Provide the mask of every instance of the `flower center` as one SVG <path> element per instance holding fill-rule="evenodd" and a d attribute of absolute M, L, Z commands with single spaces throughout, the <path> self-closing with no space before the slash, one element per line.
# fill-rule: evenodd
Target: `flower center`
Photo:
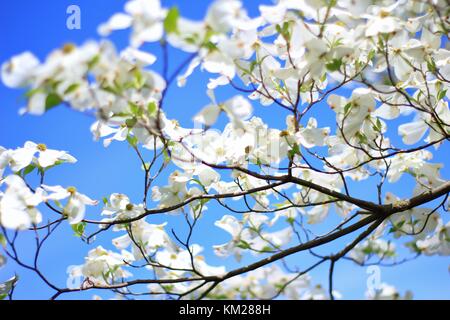
<path fill-rule="evenodd" d="M 133 204 L 130 203 L 126 205 L 126 210 L 129 211 L 133 210 L 134 207 Z"/>
<path fill-rule="evenodd" d="M 384 18 L 389 16 L 390 15 L 388 11 L 382 10 L 380 12 L 380 17 Z"/>
<path fill-rule="evenodd" d="M 67 43 L 62 47 L 62 51 L 64 54 L 68 54 L 74 51 L 76 47 L 73 43 Z"/>
<path fill-rule="evenodd" d="M 284 131 L 281 131 L 279 135 L 280 137 L 284 137 L 289 135 L 289 132 L 286 130 L 282 130 Z"/>
<path fill-rule="evenodd" d="M 74 194 L 76 193 L 77 189 L 75 187 L 71 186 L 66 189 L 69 193 L 73 195 Z"/>
<path fill-rule="evenodd" d="M 38 144 L 37 147 L 38 150 L 43 152 L 47 150 L 47 146 L 46 145 L 41 143 L 42 144 Z"/>

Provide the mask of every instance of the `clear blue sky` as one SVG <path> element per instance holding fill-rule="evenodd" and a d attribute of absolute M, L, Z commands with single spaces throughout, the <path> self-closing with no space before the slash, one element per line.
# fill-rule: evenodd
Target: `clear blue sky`
<path fill-rule="evenodd" d="M 46 143 L 50 148 L 67 150 L 78 159 L 78 163 L 54 169 L 48 177 L 47 184 L 74 185 L 82 192 L 98 200 L 114 192 L 127 193 L 135 202 L 139 201 L 142 181 L 139 161 L 125 144 L 113 143 L 107 150 L 100 143 L 93 142 L 89 127 L 93 119 L 65 108 L 57 108 L 42 117 L 18 116 L 18 110 L 23 104 L 22 92 L 9 89 L 0 84 L 0 145 L 10 148 L 21 146 L 27 140 Z M 53 49 L 67 42 L 83 43 L 86 39 L 97 39 L 96 27 L 114 13 L 122 10 L 124 1 L 99 0 L 39 0 L 2 1 L 0 5 L 0 63 L 13 55 L 29 49 L 42 59 Z M 417 298 L 450 298 L 449 259 L 440 257 L 423 258 L 395 268 L 382 268 L 382 281 L 395 285 L 402 293 L 408 289 L 412 290 Z M 72 231 L 66 224 L 49 241 L 41 254 L 40 267 L 51 280 L 63 287 L 66 281 L 66 266 L 83 263 L 83 258 L 92 247 L 100 244 L 112 250 L 111 236 L 102 236 L 90 247 L 71 235 Z M 188 126 L 192 115 L 209 101 L 205 94 L 206 75 L 196 75 L 189 79 L 188 86 L 182 89 L 173 88 L 166 103 L 166 109 L 169 115 L 179 117 L 182 124 Z M 365 291 L 367 276 L 364 269 L 347 262 L 338 262 L 335 273 L 335 288 L 342 292 L 345 298 L 362 298 Z M 55 292 L 45 286 L 35 275 L 16 266 L 10 260 L 8 265 L 0 270 L 0 282 L 19 272 L 20 282 L 16 291 L 16 298 L 48 298 Z M 195 241 L 206 246 L 226 242 L 229 236 L 213 226 L 212 221 L 224 213 L 219 208 L 211 206 Z M 202 18 L 208 1 L 179 1 L 162 1 L 164 6 L 178 5 L 182 15 L 192 18 Z M 71 3 L 81 7 L 81 30 L 66 30 L 66 9 Z M 273 126 L 282 127 L 286 115 L 277 108 L 275 115 L 271 109 L 256 106 L 255 114 L 264 117 Z M 19 242 L 24 261 L 35 251 L 32 235 L 21 235 Z M 312 273 L 314 282 L 326 285 L 327 267 L 323 266 Z M 402 188 L 398 186 L 391 190 L 400 195 L 407 196 L 412 188 L 411 181 L 405 178 L 401 183 Z M 322 126 L 334 124 L 332 115 L 318 110 L 316 114 Z M 228 268 L 237 265 L 231 259 L 222 260 L 209 253 L 205 256 L 215 265 L 224 263 Z M 127 44 L 128 32 L 119 32 L 112 37 L 120 49 Z M 312 261 L 308 256 L 300 254 L 290 258 L 291 262 L 306 267 Z M 90 291 L 62 296 L 63 299 L 90 298 L 99 292 Z M 449 164 L 448 157 L 450 150 L 447 145 L 435 158 L 436 162 Z M 354 194 L 372 199 L 375 195 L 375 190 L 358 187 Z M 251 15 L 257 14 L 257 5 L 271 1 L 245 1 Z M 340 243 L 323 250 L 339 249 L 351 238 L 346 238 Z M 98 218 L 99 209 L 89 211 L 90 218 Z M 153 46 L 147 48 L 159 57 L 160 52 Z M 177 61 L 184 56 L 173 52 L 172 58 Z M 450 170 L 446 167 L 443 171 L 444 177 L 448 179 Z M 228 96 L 232 91 L 224 90 L 219 95 Z M 337 222 L 335 215 L 330 215 L 333 223 Z M 212 227 L 215 237 L 210 237 Z M 100 291 L 104 297 L 111 296 Z M 160 217 L 157 223 L 167 217 Z"/>

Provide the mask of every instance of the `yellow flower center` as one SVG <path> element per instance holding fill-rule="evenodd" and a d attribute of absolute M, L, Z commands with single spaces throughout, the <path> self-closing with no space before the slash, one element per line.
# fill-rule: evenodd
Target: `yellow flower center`
<path fill-rule="evenodd" d="M 384 18 L 389 16 L 390 15 L 388 11 L 382 10 L 380 12 L 380 17 Z"/>
<path fill-rule="evenodd" d="M 38 144 L 37 147 L 38 150 L 43 152 L 47 150 L 47 146 L 46 145 L 41 143 L 42 144 Z"/>
<path fill-rule="evenodd" d="M 77 190 L 75 187 L 71 186 L 66 189 L 70 194 L 75 194 Z"/>
<path fill-rule="evenodd" d="M 74 51 L 76 47 L 73 43 L 67 43 L 62 47 L 62 51 L 64 54 L 68 54 Z"/>
<path fill-rule="evenodd" d="M 285 130 L 284 130 L 280 132 L 280 137 L 284 137 L 289 135 L 289 132 Z"/>
<path fill-rule="evenodd" d="M 126 210 L 129 211 L 133 210 L 134 207 L 133 204 L 130 203 L 126 205 Z"/>

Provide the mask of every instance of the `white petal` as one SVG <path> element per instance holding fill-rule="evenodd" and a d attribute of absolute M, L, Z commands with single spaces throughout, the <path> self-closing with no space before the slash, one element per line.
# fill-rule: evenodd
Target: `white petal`
<path fill-rule="evenodd" d="M 146 52 L 138 50 L 134 48 L 128 48 L 121 52 L 121 58 L 122 58 L 130 63 L 141 66 L 145 66 L 152 65 L 156 60 L 156 56 Z"/>
<path fill-rule="evenodd" d="M 66 189 L 59 185 L 55 186 L 42 185 L 41 187 L 47 192 L 48 192 L 52 193 L 48 195 L 47 194 L 46 199 L 51 200 L 61 200 L 66 198 L 70 196 L 71 195 Z"/>
<path fill-rule="evenodd" d="M 419 121 L 411 122 L 412 123 L 403 124 L 398 127 L 398 131 L 399 135 L 401 135 L 404 143 L 408 145 L 411 145 L 416 143 L 423 137 L 426 132 L 428 128 L 428 126 L 424 121 L 420 120 Z"/>
<path fill-rule="evenodd" d="M 98 33 L 102 36 L 107 36 L 112 32 L 110 31 L 116 30 L 125 29 L 131 26 L 132 21 L 132 17 L 126 14 L 121 13 L 117 13 L 112 16 L 106 23 L 100 25 L 98 29 Z"/>
<path fill-rule="evenodd" d="M 132 46 L 136 48 L 137 47 L 141 46 L 144 42 L 152 42 L 159 41 L 163 35 L 164 31 L 162 23 L 157 23 L 153 25 L 146 28 L 139 32 L 132 35 L 131 42 Z"/>
<path fill-rule="evenodd" d="M 198 176 L 200 181 L 203 185 L 207 187 L 211 185 L 211 184 L 219 181 L 220 179 L 220 174 L 218 173 L 213 169 L 205 165 L 201 167 L 198 172 Z"/>
<path fill-rule="evenodd" d="M 4 63 L 1 68 L 2 81 L 6 86 L 15 88 L 16 87 L 21 87 L 27 85 L 34 72 L 36 67 L 39 65 L 39 61 L 31 52 L 25 52 L 16 56 L 15 56 L 7 62 Z"/>
<path fill-rule="evenodd" d="M 84 204 L 89 205 L 97 205 L 98 203 L 98 201 L 97 200 L 93 200 L 91 199 L 87 196 L 83 194 L 77 193 L 77 196 Z"/>
<path fill-rule="evenodd" d="M 0 207 L 1 210 L 0 215 L 0 222 L 5 228 L 12 229 L 26 229 L 31 226 L 31 220 L 29 216 L 26 211 L 17 208 L 11 207 L 7 204 L 3 204 L 3 202 L 8 200 L 2 200 L 2 204 Z"/>
<path fill-rule="evenodd" d="M 400 112 L 399 108 L 395 106 L 391 106 L 387 104 L 383 104 L 372 113 L 373 115 L 384 119 L 391 120 L 396 118 L 399 116 Z"/>
<path fill-rule="evenodd" d="M 13 150 L 11 154 L 11 158 L 12 160 L 10 164 L 11 169 L 14 173 L 28 166 L 32 162 L 34 155 L 36 151 L 34 148 L 34 150 L 30 148 L 18 148 L 20 149 Z"/>
<path fill-rule="evenodd" d="M 218 227 L 230 233 L 233 237 L 233 238 L 239 235 L 240 231 L 242 230 L 242 226 L 238 220 L 234 217 L 230 215 L 224 215 L 220 220 L 215 222 L 214 224 Z"/>
<path fill-rule="evenodd" d="M 121 236 L 113 239 L 112 242 L 114 246 L 118 249 L 124 249 L 130 246 L 131 242 L 131 240 L 128 234 L 125 234 Z"/>
<path fill-rule="evenodd" d="M 177 79 L 177 84 L 180 88 L 181 87 L 185 86 L 187 79 L 190 76 L 200 63 L 201 62 L 201 58 L 197 56 L 190 62 L 184 74 L 180 75 Z"/>
<path fill-rule="evenodd" d="M 38 163 L 41 167 L 45 168 L 53 165 L 58 161 L 60 156 L 63 153 L 60 151 L 47 149 L 47 150 L 39 152 Z"/>
<path fill-rule="evenodd" d="M 218 106 L 214 105 L 209 105 L 201 110 L 196 116 L 194 116 L 193 120 L 202 124 L 209 126 L 213 125 L 216 121 L 221 111 L 221 110 Z"/>
<path fill-rule="evenodd" d="M 331 94 L 327 100 L 327 102 L 331 109 L 332 109 L 337 113 L 341 112 L 346 104 L 347 102 L 347 100 L 343 97 L 337 95 Z"/>
<path fill-rule="evenodd" d="M 242 120 L 246 120 L 247 119 L 251 116 L 253 109 L 253 108 L 250 102 L 242 96 L 239 95 L 232 98 L 225 103 L 226 111 L 231 113 L 238 118 Z"/>
<path fill-rule="evenodd" d="M 85 211 L 85 205 L 83 201 L 78 197 L 74 196 L 69 199 L 69 200 L 65 208 L 64 209 L 65 212 L 68 216 L 68 220 L 70 224 L 76 224 L 82 221 L 84 217 Z"/>
<path fill-rule="evenodd" d="M 41 115 L 45 113 L 46 107 L 46 103 L 47 95 L 43 93 L 39 92 L 38 92 L 36 93 L 35 93 L 29 98 L 27 108 L 27 112 L 33 115 Z"/>

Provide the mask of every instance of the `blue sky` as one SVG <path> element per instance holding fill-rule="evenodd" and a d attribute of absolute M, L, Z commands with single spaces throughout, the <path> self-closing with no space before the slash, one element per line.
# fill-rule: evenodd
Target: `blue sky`
<path fill-rule="evenodd" d="M 46 143 L 50 148 L 70 151 L 79 161 L 74 165 L 66 165 L 52 170 L 48 177 L 47 184 L 74 185 L 82 192 L 98 200 L 114 192 L 126 193 L 137 203 L 141 198 L 142 174 L 139 161 L 125 144 L 114 143 L 106 150 L 101 143 L 93 141 L 89 128 L 94 119 L 63 107 L 56 108 L 42 117 L 18 116 L 18 110 L 24 104 L 23 92 L 9 89 L 0 83 L 0 145 L 9 148 L 21 146 L 27 140 Z M 80 44 L 89 39 L 98 39 L 96 27 L 114 13 L 122 10 L 124 1 L 99 0 L 37 0 L 2 1 L 0 13 L 0 63 L 14 55 L 29 50 L 42 59 L 53 49 L 69 42 Z M 441 257 L 425 257 L 394 268 L 381 268 L 382 281 L 395 285 L 402 293 L 408 289 L 412 290 L 416 298 L 450 298 L 449 260 Z M 66 284 L 66 266 L 82 263 L 85 255 L 93 246 L 100 244 L 112 250 L 111 236 L 102 236 L 90 247 L 72 235 L 71 228 L 64 224 L 49 240 L 41 255 L 40 267 L 49 278 L 60 286 Z M 195 74 L 184 89 L 172 88 L 165 104 L 169 117 L 177 117 L 183 125 L 189 125 L 193 114 L 210 101 L 205 94 L 206 74 Z M 344 261 L 337 265 L 335 273 L 335 288 L 342 292 L 345 298 L 362 298 L 366 287 L 366 269 Z M 0 282 L 17 272 L 21 279 L 16 291 L 15 298 L 44 299 L 49 297 L 55 292 L 43 284 L 35 275 L 16 266 L 10 260 L 6 267 L 0 269 Z M 229 239 L 227 235 L 213 226 L 212 222 L 224 213 L 219 208 L 211 206 L 194 241 L 206 246 L 223 243 Z M 209 1 L 179 1 L 162 1 L 164 6 L 169 7 L 176 4 L 184 17 L 202 18 Z M 283 126 L 285 114 L 277 108 L 275 114 L 273 109 L 255 106 L 255 114 L 277 127 Z M 66 9 L 71 3 L 81 7 L 81 30 L 67 30 L 66 25 Z M 34 241 L 32 235 L 22 234 L 19 239 L 19 246 L 24 260 L 30 259 L 34 251 Z M 391 190 L 402 196 L 408 196 L 412 186 L 411 181 L 405 178 Z M 374 199 L 376 190 L 350 184 L 356 196 Z M 314 282 L 326 285 L 328 267 L 324 265 L 312 272 Z M 315 115 L 323 126 L 333 124 L 333 116 L 319 108 L 327 106 L 319 106 Z M 288 260 L 305 268 L 313 261 L 305 254 L 298 254 Z M 127 45 L 128 33 L 124 31 L 113 35 L 112 39 L 120 49 Z M 207 257 L 215 265 L 224 264 L 228 267 L 236 266 L 235 261 L 216 258 L 208 250 Z M 435 161 L 448 164 L 449 146 L 436 153 Z M 93 294 L 98 292 L 91 291 L 65 295 L 61 299 L 91 298 Z M 271 2 L 267 1 L 244 1 L 251 15 L 256 15 L 258 4 Z M 337 250 L 351 239 L 347 238 L 338 244 L 329 246 L 323 250 Z M 172 61 L 180 61 L 185 55 L 170 51 Z M 155 223 L 168 219 L 177 227 L 176 217 L 164 217 L 155 219 Z M 222 90 L 218 93 L 219 99 L 234 93 L 229 90 Z M 148 50 L 160 57 L 160 52 L 156 46 L 146 46 Z M 330 225 L 337 222 L 336 216 L 330 215 Z M 449 178 L 449 169 L 444 167 L 443 176 Z M 96 209 L 90 217 L 98 217 Z M 209 236 L 213 227 L 215 237 Z M 104 297 L 111 296 L 102 291 Z"/>

